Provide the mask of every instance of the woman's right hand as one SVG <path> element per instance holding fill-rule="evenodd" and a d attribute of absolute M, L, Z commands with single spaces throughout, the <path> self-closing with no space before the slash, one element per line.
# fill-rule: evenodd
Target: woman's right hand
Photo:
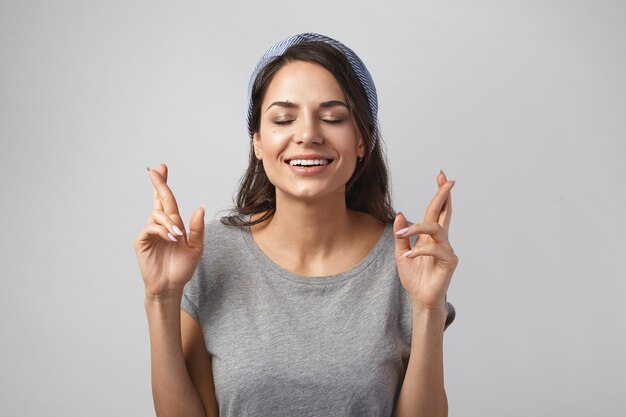
<path fill-rule="evenodd" d="M 179 297 L 185 284 L 190 280 L 200 260 L 204 246 L 204 207 L 199 208 L 192 214 L 189 226 L 189 233 L 188 237 L 176 203 L 175 197 L 167 184 L 167 168 L 166 164 L 161 164 L 155 169 L 148 168 L 148 173 L 154 187 L 154 207 L 147 224 L 141 231 L 134 241 L 134 246 L 141 274 L 145 283 L 146 296 L 158 298 L 172 296 Z"/>

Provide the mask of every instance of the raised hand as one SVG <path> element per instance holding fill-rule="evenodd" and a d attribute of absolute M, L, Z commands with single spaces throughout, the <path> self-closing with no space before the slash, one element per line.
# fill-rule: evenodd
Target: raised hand
<path fill-rule="evenodd" d="M 143 228 L 134 241 L 134 245 L 140 269 L 144 282 L 147 296 L 159 297 L 179 293 L 191 277 L 200 260 L 204 246 L 204 208 L 197 209 L 191 216 L 188 238 L 180 215 L 175 197 L 166 182 L 168 172 L 166 164 L 161 164 L 155 169 L 148 168 L 148 174 L 154 187 L 154 209 L 150 215 L 147 225 Z"/>
<path fill-rule="evenodd" d="M 396 262 L 401 283 L 414 302 L 426 309 L 445 311 L 445 297 L 454 271 L 458 263 L 458 259 L 448 240 L 448 234 L 452 210 L 451 201 L 451 190 L 454 185 L 454 181 L 448 181 L 442 170 L 436 179 L 439 189 L 427 208 L 423 223 L 409 226 L 407 220 L 402 213 L 398 213 L 394 223 L 394 231 L 396 239 Z M 410 244 L 409 237 L 419 235 L 413 247 Z"/>

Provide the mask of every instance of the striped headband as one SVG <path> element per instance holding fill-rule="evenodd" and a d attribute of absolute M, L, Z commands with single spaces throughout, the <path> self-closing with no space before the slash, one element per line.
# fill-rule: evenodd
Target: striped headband
<path fill-rule="evenodd" d="M 253 137 L 252 116 L 252 88 L 257 77 L 262 69 L 275 58 L 284 54 L 288 48 L 294 45 L 309 41 L 319 41 L 330 45 L 341 52 L 346 57 L 366 94 L 374 127 L 373 131 L 376 132 L 378 106 L 377 95 L 373 80 L 369 72 L 360 58 L 349 48 L 337 40 L 315 33 L 303 33 L 291 36 L 275 44 L 265 53 L 257 64 L 250 79 L 248 89 L 248 105 L 247 124 L 250 137 Z M 376 135 L 373 135 L 373 140 L 376 141 Z"/>

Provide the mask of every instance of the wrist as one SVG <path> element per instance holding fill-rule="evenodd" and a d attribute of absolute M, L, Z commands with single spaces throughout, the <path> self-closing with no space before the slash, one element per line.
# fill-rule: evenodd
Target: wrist
<path fill-rule="evenodd" d="M 182 297 L 182 291 L 180 295 L 170 294 L 166 296 L 162 294 L 154 295 L 146 294 L 144 305 L 150 327 L 157 325 L 157 326 L 168 323 L 172 324 L 175 326 L 180 324 L 180 313 Z"/>
<path fill-rule="evenodd" d="M 144 299 L 146 306 L 166 306 L 176 304 L 180 305 L 182 297 L 183 292 L 183 288 L 173 288 L 156 294 L 150 293 L 146 291 Z"/>
<path fill-rule="evenodd" d="M 440 321 L 444 324 L 447 317 L 447 311 L 446 307 L 445 302 L 439 306 L 435 307 L 428 307 L 416 301 L 413 301 L 412 306 L 414 319 L 416 316 L 429 321 Z"/>

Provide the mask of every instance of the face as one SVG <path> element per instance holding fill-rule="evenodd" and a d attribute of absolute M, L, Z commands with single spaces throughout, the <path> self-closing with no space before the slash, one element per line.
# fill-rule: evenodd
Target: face
<path fill-rule="evenodd" d="M 260 128 L 253 138 L 257 158 L 261 159 L 267 176 L 276 189 L 278 202 L 283 196 L 304 199 L 317 199 L 332 196 L 344 198 L 345 186 L 355 169 L 357 158 L 364 156 L 364 144 L 354 119 L 348 107 L 344 93 L 333 75 L 322 66 L 311 62 L 297 61 L 285 65 L 274 76 L 267 89 L 262 103 Z"/>

